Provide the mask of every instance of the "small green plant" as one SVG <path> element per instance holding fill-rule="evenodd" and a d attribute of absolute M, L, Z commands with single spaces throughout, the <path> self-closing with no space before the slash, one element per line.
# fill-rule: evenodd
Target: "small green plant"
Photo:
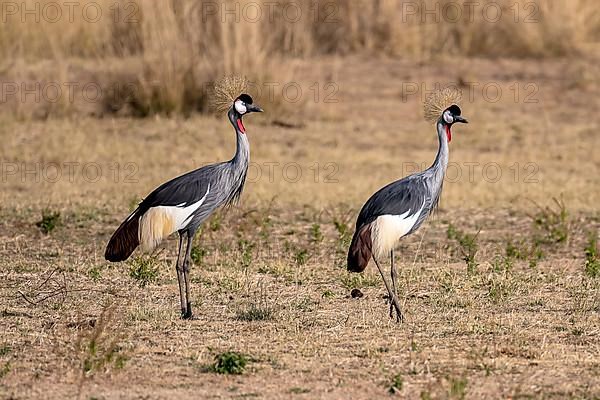
<path fill-rule="evenodd" d="M 513 268 L 514 264 L 514 259 L 510 257 L 506 256 L 496 256 L 491 262 L 492 270 L 497 273 L 502 272 L 507 272 L 511 270 Z"/>
<path fill-rule="evenodd" d="M 431 394 L 427 391 L 422 391 L 420 394 L 420 399 L 423 400 L 431 400 L 432 398 Z"/>
<path fill-rule="evenodd" d="M 77 343 L 77 348 L 81 357 L 81 364 L 82 380 L 95 374 L 112 368 L 117 369 L 122 369 L 125 365 L 127 358 L 120 343 L 123 338 L 121 334 L 122 330 L 116 328 L 118 324 L 116 320 L 117 310 L 116 305 L 107 305 L 103 309 L 98 319 L 94 321 L 90 329 L 81 333 L 78 338 Z"/>
<path fill-rule="evenodd" d="M 324 298 L 331 298 L 335 297 L 335 293 L 332 291 L 328 289 L 323 292 L 321 297 Z"/>
<path fill-rule="evenodd" d="M 49 209 L 42 209 L 42 219 L 35 224 L 41 231 L 43 233 L 47 235 L 51 233 L 60 223 L 61 213 L 57 211 L 53 211 Z"/>
<path fill-rule="evenodd" d="M 309 254 L 307 249 L 299 249 L 295 254 L 294 256 L 294 260 L 297 266 L 302 266 L 306 265 L 307 262 L 309 257 Z"/>
<path fill-rule="evenodd" d="M 336 246 L 336 254 L 340 256 L 340 257 L 345 256 L 347 249 L 351 241 L 353 232 L 351 229 L 350 222 L 354 213 L 354 211 L 350 209 L 336 209 L 329 212 L 333 224 L 338 235 Z"/>
<path fill-rule="evenodd" d="M 338 233 L 339 240 L 341 245 L 345 247 L 347 245 L 349 245 L 351 237 L 350 229 L 346 223 L 336 218 L 333 222 L 335 228 Z"/>
<path fill-rule="evenodd" d="M 249 360 L 248 356 L 237 352 L 229 351 L 215 356 L 215 362 L 212 368 L 212 371 L 219 374 L 232 374 L 239 375 L 244 373 Z"/>
<path fill-rule="evenodd" d="M 581 336 L 585 333 L 583 329 L 581 328 L 573 328 L 571 332 L 573 336 Z"/>
<path fill-rule="evenodd" d="M 526 253 L 523 249 L 523 245 L 522 244 L 516 245 L 512 240 L 508 240 L 506 244 L 505 253 L 506 258 L 514 260 L 522 260 L 526 258 Z"/>
<path fill-rule="evenodd" d="M 6 362 L 0 369 L 0 379 L 4 378 L 11 370 L 11 367 L 10 362 Z"/>
<path fill-rule="evenodd" d="M 98 265 L 94 265 L 88 270 L 87 274 L 89 278 L 96 282 L 101 278 L 102 272 L 102 267 Z"/>
<path fill-rule="evenodd" d="M 358 274 L 344 273 L 341 277 L 341 283 L 346 289 L 351 290 L 355 288 L 366 287 L 375 287 L 380 284 L 380 280 L 377 276 L 373 275 L 365 274 Z"/>
<path fill-rule="evenodd" d="M 547 244 L 564 243 L 568 239 L 569 231 L 569 227 L 568 214 L 565 203 L 562 199 L 553 198 L 555 206 L 542 207 L 538 205 L 538 213 L 531 217 L 537 232 L 535 240 L 540 243 Z"/>
<path fill-rule="evenodd" d="M 529 256 L 529 267 L 532 268 L 536 268 L 540 260 L 541 261 L 545 256 L 544 251 L 535 244 L 531 248 Z"/>
<path fill-rule="evenodd" d="M 394 394 L 398 393 L 402 391 L 403 385 L 403 379 L 401 375 L 402 374 L 396 374 L 396 375 L 392 377 L 391 383 L 389 387 L 389 392 L 390 394 Z"/>
<path fill-rule="evenodd" d="M 260 237 L 264 240 L 269 240 L 273 223 L 272 219 L 270 215 L 270 210 L 272 206 L 272 202 L 269 206 L 261 216 L 255 220 L 256 225 L 260 228 Z"/>
<path fill-rule="evenodd" d="M 256 244 L 250 242 L 246 240 L 240 239 L 238 242 L 238 248 L 240 252 L 241 256 L 241 264 L 242 268 L 246 269 L 252 264 L 253 258 L 253 252 Z"/>
<path fill-rule="evenodd" d="M 273 319 L 273 310 L 268 307 L 263 307 L 257 304 L 251 304 L 249 307 L 243 310 L 239 310 L 236 315 L 236 319 L 242 321 L 267 321 Z"/>
<path fill-rule="evenodd" d="M 449 397 L 453 399 L 463 400 L 466 396 L 466 391 L 468 382 L 466 378 L 451 378 L 450 381 Z"/>
<path fill-rule="evenodd" d="M 190 255 L 191 260 L 193 261 L 194 265 L 201 265 L 204 259 L 204 258 L 207 254 L 207 250 L 202 247 L 196 245 L 192 247 L 192 249 Z"/>
<path fill-rule="evenodd" d="M 600 277 L 600 258 L 598 254 L 598 237 L 594 232 L 590 232 L 587 245 L 584 252 L 585 254 L 585 273 L 588 277 L 595 278 Z"/>
<path fill-rule="evenodd" d="M 293 387 L 289 389 L 289 392 L 293 394 L 305 394 L 310 392 L 312 390 L 308 389 L 299 387 Z"/>
<path fill-rule="evenodd" d="M 220 212 L 216 212 L 210 220 L 209 225 L 209 227 L 212 232 L 216 232 L 220 230 L 222 226 L 223 216 L 224 215 Z"/>
<path fill-rule="evenodd" d="M 259 266 L 258 271 L 258 273 L 264 274 L 268 274 L 272 275 L 276 277 L 281 277 L 286 276 L 286 266 L 281 265 L 277 263 L 272 263 L 274 264 L 265 264 L 261 266 Z"/>
<path fill-rule="evenodd" d="M 516 289 L 514 281 L 505 278 L 494 276 L 488 282 L 488 297 L 495 303 L 501 303 L 505 301 L 511 297 L 514 293 Z"/>
<path fill-rule="evenodd" d="M 456 241 L 462 254 L 467 267 L 467 271 L 470 275 L 475 273 L 479 264 L 476 262 L 476 256 L 479 249 L 478 242 L 478 238 L 479 232 L 473 234 L 465 233 L 458 229 L 453 224 L 449 224 L 447 231 L 447 235 L 448 239 Z"/>
<path fill-rule="evenodd" d="M 526 243 L 522 242 L 516 243 L 509 238 L 506 243 L 504 255 L 500 255 L 495 257 L 491 262 L 492 268 L 494 272 L 507 272 L 511 270 L 514 266 L 515 261 L 519 260 L 523 260 L 527 259 L 529 251 L 527 247 Z"/>
<path fill-rule="evenodd" d="M 259 293 L 255 296 L 253 301 L 244 309 L 238 310 L 236 314 L 236 319 L 243 321 L 266 321 L 274 319 L 275 311 L 274 303 L 270 302 L 264 287 L 261 284 Z"/>
<path fill-rule="evenodd" d="M 319 301 L 315 300 L 310 297 L 306 296 L 306 297 L 301 298 L 296 302 L 295 307 L 299 310 L 303 312 L 313 313 L 316 311 L 316 307 L 319 305 Z"/>
<path fill-rule="evenodd" d="M 496 259 L 492 264 L 493 268 L 496 272 L 504 271 L 508 271 L 513 268 L 515 260 L 527 260 L 530 268 L 535 268 L 544 257 L 544 252 L 540 246 L 541 241 L 540 241 L 539 237 L 534 237 L 532 243 L 527 243 L 530 241 L 522 240 L 516 243 L 509 239 L 506 244 L 505 251 L 505 255 Z"/>
<path fill-rule="evenodd" d="M 138 285 L 143 288 L 149 284 L 154 282 L 158 279 L 159 271 L 159 265 L 156 256 L 139 256 L 132 258 L 129 262 L 130 267 L 129 272 L 130 277 L 138 282 Z"/>
<path fill-rule="evenodd" d="M 320 224 L 316 223 L 313 223 L 311 227 L 310 235 L 311 237 L 311 241 L 314 243 L 318 243 L 322 242 L 324 237 L 321 228 Z"/>
<path fill-rule="evenodd" d="M 11 346 L 7 345 L 4 345 L 0 347 L 0 357 L 8 355 L 12 350 Z"/>

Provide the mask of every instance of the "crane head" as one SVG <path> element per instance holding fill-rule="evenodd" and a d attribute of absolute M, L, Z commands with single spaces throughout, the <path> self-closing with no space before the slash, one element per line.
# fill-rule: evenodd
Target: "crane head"
<path fill-rule="evenodd" d="M 459 106 L 454 104 L 444 110 L 440 119 L 444 126 L 445 126 L 445 130 L 448 142 L 451 142 L 452 138 L 452 133 L 451 128 L 454 123 L 469 123 L 466 119 L 461 116 L 461 110 Z"/>
<path fill-rule="evenodd" d="M 455 123 L 469 123 L 466 119 L 461 116 L 461 110 L 459 106 L 455 104 L 453 104 L 445 110 L 442 114 L 442 119 L 447 125 L 451 125 Z"/>
<path fill-rule="evenodd" d="M 264 112 L 259 106 L 253 104 L 253 98 L 249 95 L 244 93 L 237 97 L 234 102 L 232 106 L 235 110 L 240 116 L 254 112 Z"/>

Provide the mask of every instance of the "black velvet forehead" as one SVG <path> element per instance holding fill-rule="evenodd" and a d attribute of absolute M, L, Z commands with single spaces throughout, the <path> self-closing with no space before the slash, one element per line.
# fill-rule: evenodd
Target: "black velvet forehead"
<path fill-rule="evenodd" d="M 461 111 L 460 107 L 455 104 L 451 106 L 446 110 L 450 111 L 453 115 L 459 116 L 461 115 Z"/>
<path fill-rule="evenodd" d="M 247 94 L 241 94 L 238 98 L 238 100 L 240 100 L 247 104 L 253 104 L 253 100 L 251 96 Z"/>

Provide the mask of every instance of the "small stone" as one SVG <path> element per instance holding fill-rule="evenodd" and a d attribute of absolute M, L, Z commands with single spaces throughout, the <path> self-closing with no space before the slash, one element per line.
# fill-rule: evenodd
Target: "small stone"
<path fill-rule="evenodd" d="M 360 290 L 356 288 L 351 291 L 351 297 L 354 298 L 362 298 L 364 295 L 361 290 Z"/>

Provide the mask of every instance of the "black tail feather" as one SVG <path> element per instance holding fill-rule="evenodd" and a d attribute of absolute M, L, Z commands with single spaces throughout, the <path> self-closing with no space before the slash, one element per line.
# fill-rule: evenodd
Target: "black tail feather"
<path fill-rule="evenodd" d="M 139 220 L 140 216 L 137 211 L 126 220 L 125 220 L 113 234 L 107 246 L 105 253 L 105 259 L 111 262 L 119 262 L 127 260 L 138 246 L 139 242 L 138 232 L 139 226 Z"/>
<path fill-rule="evenodd" d="M 347 267 L 350 272 L 355 272 L 359 273 L 364 271 L 368 264 L 372 256 L 371 225 L 369 224 L 357 229 L 351 243 L 348 254 Z"/>

